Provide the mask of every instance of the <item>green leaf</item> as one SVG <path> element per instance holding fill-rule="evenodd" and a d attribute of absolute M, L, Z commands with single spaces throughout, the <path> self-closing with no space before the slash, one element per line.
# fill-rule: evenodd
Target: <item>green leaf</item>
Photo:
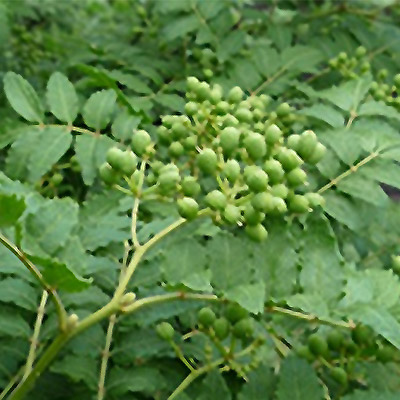
<path fill-rule="evenodd" d="M 240 304 L 244 308 L 253 313 L 262 313 L 264 309 L 265 295 L 265 286 L 264 282 L 260 282 L 252 284 L 243 284 L 234 288 L 227 290 L 225 294 L 225 297 Z"/>
<path fill-rule="evenodd" d="M 274 376 L 272 370 L 269 366 L 263 365 L 251 372 L 247 375 L 248 381 L 243 386 L 238 395 L 238 400 L 269 400 L 273 398 Z"/>
<path fill-rule="evenodd" d="M 154 99 L 156 102 L 169 109 L 175 111 L 183 112 L 184 107 L 185 103 L 183 99 L 179 96 L 175 94 L 158 94 Z"/>
<path fill-rule="evenodd" d="M 170 41 L 183 37 L 189 33 L 194 31 L 201 26 L 201 21 L 195 14 L 191 14 L 186 16 L 180 17 L 175 19 L 173 24 L 168 24 L 163 28 L 162 36 L 165 40 Z"/>
<path fill-rule="evenodd" d="M 318 120 L 323 121 L 332 127 L 336 128 L 343 127 L 344 123 L 344 117 L 340 112 L 333 108 L 327 105 L 323 104 L 315 104 L 310 107 L 304 108 L 298 111 L 299 114 L 314 118 Z"/>
<path fill-rule="evenodd" d="M 283 67 L 286 71 L 287 70 L 294 72 L 312 72 L 317 64 L 322 61 L 323 57 L 320 51 L 310 46 L 297 45 L 292 47 L 286 47 L 283 51 L 281 55 Z"/>
<path fill-rule="evenodd" d="M 38 295 L 35 289 L 26 282 L 20 279 L 12 278 L 7 278 L 0 281 L 0 302 L 11 303 L 30 311 L 36 311 L 38 302 L 37 303 Z"/>
<path fill-rule="evenodd" d="M 362 104 L 358 112 L 358 116 L 374 116 L 376 115 L 385 117 L 391 119 L 400 120 L 400 116 L 396 109 L 392 107 L 387 105 L 381 101 L 375 101 L 371 100 Z"/>
<path fill-rule="evenodd" d="M 24 219 L 22 233 L 23 231 L 22 247 L 25 252 L 32 255 L 45 258 L 54 253 L 65 244 L 70 236 L 72 231 L 76 226 L 78 222 L 78 205 L 69 198 L 57 199 L 47 200 L 35 210 L 28 210 L 28 213 Z"/>
<path fill-rule="evenodd" d="M 75 146 L 74 146 L 76 155 L 78 162 L 82 169 L 82 176 L 86 185 L 92 185 L 96 176 L 97 176 L 99 167 L 105 162 L 107 151 L 116 144 L 113 140 L 106 136 L 94 136 L 83 134 L 83 135 L 76 137 Z"/>
<path fill-rule="evenodd" d="M 130 115 L 126 113 L 120 113 L 114 121 L 111 128 L 113 136 L 118 139 L 125 140 L 130 140 L 132 136 L 134 131 L 138 126 L 141 120 L 140 117 Z"/>
<path fill-rule="evenodd" d="M 41 131 L 38 138 L 40 146 L 33 146 L 31 149 L 31 153 L 29 157 L 29 171 L 28 178 L 31 183 L 35 182 L 51 169 L 54 164 L 65 154 L 70 147 L 72 140 L 72 135 L 65 127 L 47 127 Z"/>
<path fill-rule="evenodd" d="M 51 76 L 48 82 L 46 96 L 47 94 L 47 100 L 50 110 L 56 118 L 71 125 L 77 117 L 78 111 L 78 98 L 75 89 L 73 85 L 66 76 L 59 72 L 54 72 Z"/>
<path fill-rule="evenodd" d="M 109 123 L 113 112 L 117 97 L 114 91 L 110 89 L 108 90 L 102 90 L 92 94 L 85 104 L 83 108 L 83 118 L 85 122 L 89 127 L 94 128 L 97 132 L 105 128 Z"/>
<path fill-rule="evenodd" d="M 390 160 L 381 160 L 375 159 L 370 162 L 364 166 L 360 170 L 360 174 L 368 178 L 368 179 L 372 179 L 380 183 L 384 183 L 397 188 L 400 189 L 400 169 L 398 164 Z"/>
<path fill-rule="evenodd" d="M 25 209 L 25 201 L 14 195 L 10 196 L 11 195 L 6 195 L 0 194 L 0 227 L 5 227 L 14 225 L 23 213 Z"/>
<path fill-rule="evenodd" d="M 296 294 L 292 296 L 288 299 L 287 304 L 291 307 L 299 309 L 307 313 L 315 315 L 319 317 L 325 318 L 330 316 L 330 312 L 327 304 L 324 297 L 322 293 L 314 293 L 310 294 Z"/>
<path fill-rule="evenodd" d="M 221 62 L 228 60 L 230 56 L 237 54 L 243 46 L 246 36 L 244 32 L 239 30 L 235 30 L 230 32 L 228 36 L 224 37 L 218 46 L 217 55 Z"/>
<path fill-rule="evenodd" d="M 41 123 L 43 122 L 44 114 L 43 107 L 36 92 L 30 84 L 21 76 L 13 72 L 7 72 L 4 78 L 4 88 L 6 96 L 11 105 L 15 111 L 28 121 Z"/>
<path fill-rule="evenodd" d="M 388 392 L 384 392 L 372 390 L 367 390 L 369 391 L 357 391 L 354 393 L 347 395 L 343 397 L 343 400 L 398 400 L 400 395 L 400 392 L 394 392 L 396 393 Z"/>
<path fill-rule="evenodd" d="M 284 360 L 281 367 L 276 396 L 277 400 L 322 400 L 324 396 L 322 388 L 319 383 L 318 378 L 314 370 L 305 360 L 292 357 L 289 357 Z"/>
<path fill-rule="evenodd" d="M 232 397 L 226 382 L 218 371 L 214 370 L 208 373 L 203 382 L 203 389 L 200 396 L 196 397 L 196 400 L 231 400 Z"/>
<path fill-rule="evenodd" d="M 19 337 L 26 339 L 30 338 L 31 330 L 29 325 L 20 314 L 8 310 L 2 309 L 4 310 L 0 310 L 0 336 L 4 336 Z"/>

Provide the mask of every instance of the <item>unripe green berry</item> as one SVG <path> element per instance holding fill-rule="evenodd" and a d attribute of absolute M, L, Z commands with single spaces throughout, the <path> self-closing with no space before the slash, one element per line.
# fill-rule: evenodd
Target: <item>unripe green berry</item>
<path fill-rule="evenodd" d="M 187 80 L 187 86 L 188 90 L 194 92 L 198 86 L 200 82 L 196 77 L 188 77 Z"/>
<path fill-rule="evenodd" d="M 216 319 L 213 324 L 213 328 L 216 336 L 219 340 L 223 340 L 227 338 L 229 334 L 230 329 L 230 325 L 228 320 L 226 318 L 222 317 L 217 319 Z"/>
<path fill-rule="evenodd" d="M 238 338 L 241 339 L 247 339 L 245 338 L 251 337 L 254 332 L 254 320 L 251 318 L 247 318 L 239 321 L 233 326 L 233 335 Z"/>
<path fill-rule="evenodd" d="M 272 199 L 273 205 L 273 209 L 271 213 L 275 215 L 279 215 L 283 214 L 287 212 L 287 207 L 286 203 L 282 198 L 278 197 L 273 197 L 273 201 Z"/>
<path fill-rule="evenodd" d="M 196 218 L 197 215 L 199 210 L 199 206 L 197 202 L 192 198 L 188 197 L 183 197 L 185 198 L 180 199 L 177 201 L 179 214 L 184 218 L 188 220 L 192 220 Z"/>
<path fill-rule="evenodd" d="M 325 204 L 325 200 L 320 194 L 316 193 L 308 192 L 310 193 L 306 193 L 305 196 L 307 199 L 311 208 L 315 208 L 321 206 L 322 208 Z"/>
<path fill-rule="evenodd" d="M 361 58 L 365 56 L 367 52 L 367 50 L 364 46 L 360 46 L 356 49 L 355 54 L 356 58 Z"/>
<path fill-rule="evenodd" d="M 201 171 L 206 174 L 212 174 L 216 171 L 218 160 L 218 158 L 215 152 L 211 149 L 203 149 L 197 156 L 197 164 Z"/>
<path fill-rule="evenodd" d="M 173 338 L 175 330 L 174 329 L 170 323 L 166 322 L 161 322 L 163 323 L 158 324 L 156 328 L 156 331 L 159 337 L 164 340 L 169 341 L 171 341 Z"/>
<path fill-rule="evenodd" d="M 143 130 L 139 130 L 134 133 L 134 134 L 132 138 L 131 147 L 135 154 L 139 156 L 142 156 L 150 145 L 151 143 L 151 138 L 149 134 L 145 131 Z"/>
<path fill-rule="evenodd" d="M 245 229 L 246 233 L 249 237 L 251 239 L 258 242 L 264 241 L 268 236 L 268 232 L 264 226 L 260 224 L 256 224 L 258 225 L 247 225 Z"/>
<path fill-rule="evenodd" d="M 177 140 L 181 139 L 187 135 L 187 128 L 180 122 L 174 122 L 171 128 L 172 136 L 174 140 Z"/>
<path fill-rule="evenodd" d="M 273 185 L 270 189 L 270 193 L 275 197 L 282 198 L 280 199 L 285 199 L 288 197 L 289 191 L 288 187 L 284 184 L 275 184 L 277 185 Z"/>
<path fill-rule="evenodd" d="M 157 135 L 160 143 L 166 145 L 170 144 L 172 140 L 172 136 L 170 130 L 163 125 L 160 125 L 157 129 Z"/>
<path fill-rule="evenodd" d="M 223 216 L 224 220 L 231 224 L 235 224 L 239 222 L 241 218 L 241 213 L 240 209 L 236 206 L 231 204 L 228 204 L 224 210 L 223 212 Z"/>
<path fill-rule="evenodd" d="M 279 118 L 280 117 L 286 116 L 290 113 L 291 109 L 290 105 L 288 103 L 284 102 L 285 103 L 282 103 L 277 107 L 276 112 Z"/>
<path fill-rule="evenodd" d="M 209 99 L 211 91 L 211 89 L 208 83 L 206 82 L 199 82 L 199 83 L 194 90 L 194 93 L 199 100 L 202 101 Z"/>
<path fill-rule="evenodd" d="M 268 176 L 266 172 L 265 172 L 260 168 L 259 168 L 247 176 L 246 181 L 246 183 L 251 191 L 258 193 L 258 192 L 262 192 L 266 190 L 268 186 Z"/>
<path fill-rule="evenodd" d="M 373 334 L 372 330 L 368 326 L 362 325 L 358 325 L 351 331 L 351 336 L 354 342 L 359 345 L 368 345 L 371 341 Z"/>
<path fill-rule="evenodd" d="M 266 161 L 263 166 L 263 170 L 268 174 L 269 180 L 272 184 L 278 183 L 282 182 L 285 175 L 285 172 L 283 168 L 281 163 L 277 160 L 273 159 Z"/>
<path fill-rule="evenodd" d="M 213 191 L 207 194 L 205 198 L 207 204 L 211 209 L 216 210 L 222 210 L 226 207 L 227 203 L 227 201 L 226 197 L 221 191 L 217 190 L 213 190 Z"/>
<path fill-rule="evenodd" d="M 170 172 L 165 172 L 160 174 L 158 178 L 158 182 L 160 189 L 163 193 L 167 193 L 176 188 L 180 180 L 180 174 L 173 171 L 168 171 Z"/>
<path fill-rule="evenodd" d="M 198 195 L 200 193 L 201 189 L 200 185 L 194 177 L 190 176 L 183 178 L 181 185 L 181 188 L 184 195 L 190 197 L 194 197 Z"/>
<path fill-rule="evenodd" d="M 235 86 L 230 90 L 228 94 L 227 99 L 230 103 L 235 104 L 239 103 L 242 100 L 243 96 L 243 92 L 241 88 L 237 86 Z"/>
<path fill-rule="evenodd" d="M 253 116 L 251 111 L 245 108 L 240 108 L 237 110 L 236 111 L 234 115 L 240 122 L 249 123 L 253 120 Z"/>
<path fill-rule="evenodd" d="M 342 333 L 337 330 L 333 330 L 328 334 L 327 338 L 327 342 L 328 346 L 331 350 L 336 351 L 338 352 L 341 348 L 343 344 L 344 338 L 342 334 Z"/>
<path fill-rule="evenodd" d="M 398 255 L 394 256 L 392 256 L 392 262 L 391 266 L 394 272 L 399 273 L 400 273 L 400 256 Z"/>
<path fill-rule="evenodd" d="M 286 178 L 288 185 L 292 187 L 296 187 L 302 185 L 306 182 L 307 176 L 306 172 L 302 169 L 300 168 L 296 168 L 287 173 Z"/>
<path fill-rule="evenodd" d="M 294 195 L 289 201 L 289 210 L 294 213 L 305 213 L 310 211 L 309 207 L 309 203 L 306 197 L 302 195 Z"/>
<path fill-rule="evenodd" d="M 197 143 L 197 136 L 193 135 L 188 137 L 183 140 L 183 146 L 185 150 L 192 151 L 196 149 Z"/>
<path fill-rule="evenodd" d="M 50 179 L 50 181 L 52 185 L 56 186 L 60 185 L 60 184 L 63 180 L 63 175 L 59 173 L 55 173 Z"/>
<path fill-rule="evenodd" d="M 225 115 L 229 112 L 230 108 L 230 106 L 228 102 L 224 101 L 219 101 L 215 106 L 215 113 L 218 115 Z"/>
<path fill-rule="evenodd" d="M 300 136 L 296 150 L 296 151 L 303 159 L 307 161 L 308 159 L 314 152 L 318 143 L 318 141 L 317 137 L 313 131 L 309 130 L 303 132 Z"/>
<path fill-rule="evenodd" d="M 228 156 L 232 154 L 237 149 L 239 145 L 240 135 L 240 131 L 234 127 L 227 127 L 222 130 L 220 137 L 220 145 L 222 149 L 224 154 Z"/>
<path fill-rule="evenodd" d="M 376 353 L 376 359 L 381 362 L 384 363 L 390 362 L 394 360 L 395 356 L 395 350 L 392 348 L 388 346 L 384 346 L 380 348 L 379 348 Z"/>
<path fill-rule="evenodd" d="M 343 386 L 346 386 L 348 381 L 347 373 L 346 372 L 343 368 L 339 367 L 334 367 L 333 369 L 332 367 L 331 374 L 332 378 L 338 383 Z"/>
<path fill-rule="evenodd" d="M 239 162 L 233 159 L 226 161 L 223 168 L 223 173 L 226 178 L 227 178 L 229 182 L 234 183 L 238 178 L 240 174 L 241 168 Z"/>
<path fill-rule="evenodd" d="M 283 135 L 282 131 L 281 130 L 276 124 L 273 124 L 269 126 L 265 132 L 265 138 L 266 142 L 270 145 L 273 145 L 279 141 Z"/>
<path fill-rule="evenodd" d="M 238 321 L 242 320 L 248 316 L 248 311 L 242 307 L 237 303 L 229 303 L 226 308 L 225 312 L 225 316 L 228 320 L 229 322 L 234 323 L 238 322 Z"/>
<path fill-rule="evenodd" d="M 169 155 L 173 158 L 178 158 L 183 155 L 184 151 L 184 149 L 183 145 L 179 142 L 174 142 L 169 146 L 168 151 Z"/>
<path fill-rule="evenodd" d="M 308 345 L 310 352 L 316 356 L 323 356 L 327 354 L 328 352 L 328 346 L 326 340 L 318 334 L 313 334 L 309 336 L 308 341 Z"/>
<path fill-rule="evenodd" d="M 266 143 L 264 137 L 260 134 L 255 132 L 251 132 L 246 138 L 244 141 L 244 145 L 248 154 L 252 160 L 257 160 L 265 156 L 267 151 L 267 148 Z"/>
<path fill-rule="evenodd" d="M 120 149 L 116 147 L 112 147 L 107 151 L 106 158 L 107 163 L 113 168 L 117 170 L 121 170 L 121 167 L 123 155 L 124 152 Z"/>
<path fill-rule="evenodd" d="M 212 309 L 208 307 L 203 307 L 198 313 L 198 319 L 199 323 L 205 327 L 209 327 L 214 323 L 216 319 L 216 315 Z"/>
<path fill-rule="evenodd" d="M 322 159 L 326 152 L 326 147 L 321 143 L 317 143 L 317 144 L 312 154 L 308 157 L 307 162 L 310 164 L 315 165 Z"/>
<path fill-rule="evenodd" d="M 273 196 L 273 195 L 267 192 L 260 192 L 262 193 L 258 193 L 252 198 L 251 203 L 255 210 L 256 210 L 263 213 L 268 213 L 272 211 L 274 207 Z"/>
<path fill-rule="evenodd" d="M 198 111 L 198 104 L 195 102 L 191 101 L 187 103 L 186 104 L 184 108 L 185 113 L 190 116 L 194 116 Z"/>
<path fill-rule="evenodd" d="M 294 150 L 285 148 L 281 148 L 277 155 L 277 159 L 279 160 L 282 165 L 283 169 L 286 171 L 290 171 L 300 166 L 303 162 L 303 161 L 299 156 Z"/>
<path fill-rule="evenodd" d="M 130 176 L 136 171 L 137 167 L 138 160 L 136 155 L 131 151 L 127 151 L 123 152 L 120 164 L 120 169 L 124 175 L 129 176 Z"/>
<path fill-rule="evenodd" d="M 400 87 L 400 73 L 399 73 L 395 75 L 394 78 L 393 82 L 397 89 L 398 88 Z"/>
<path fill-rule="evenodd" d="M 247 224 L 250 225 L 256 225 L 263 221 L 265 217 L 265 214 L 256 210 L 251 204 L 247 205 L 244 211 L 244 218 Z"/>
<path fill-rule="evenodd" d="M 118 174 L 108 163 L 103 163 L 105 164 L 102 164 L 99 170 L 99 174 L 101 179 L 108 185 L 111 185 L 117 182 L 118 182 L 119 178 L 120 178 Z"/>

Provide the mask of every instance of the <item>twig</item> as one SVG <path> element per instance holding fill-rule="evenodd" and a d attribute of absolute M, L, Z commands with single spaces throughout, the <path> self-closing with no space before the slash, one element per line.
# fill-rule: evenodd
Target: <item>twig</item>
<path fill-rule="evenodd" d="M 140 201 L 141 194 L 143 186 L 144 180 L 144 173 L 146 166 L 146 162 L 144 159 L 141 163 L 140 168 L 140 175 L 138 184 L 137 189 L 136 196 L 134 201 L 134 205 L 132 211 L 132 218 L 131 231 L 133 244 L 135 248 L 141 247 L 137 237 L 137 219 Z"/>

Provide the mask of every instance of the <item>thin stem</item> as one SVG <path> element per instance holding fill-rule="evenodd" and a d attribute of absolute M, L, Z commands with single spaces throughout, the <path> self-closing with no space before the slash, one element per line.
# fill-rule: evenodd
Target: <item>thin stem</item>
<path fill-rule="evenodd" d="M 270 312 L 284 314 L 296 318 L 305 320 L 309 322 L 315 322 L 336 327 L 338 327 L 350 329 L 354 329 L 356 325 L 352 321 L 348 322 L 342 321 L 336 321 L 324 318 L 321 318 L 311 314 L 307 314 L 292 310 L 275 306 L 266 308 L 266 312 Z"/>
<path fill-rule="evenodd" d="M 356 172 L 359 168 L 377 157 L 380 153 L 378 152 L 373 152 L 355 165 L 350 167 L 350 168 L 332 180 L 324 186 L 318 190 L 318 193 L 322 193 L 329 189 L 336 184 L 352 173 Z"/>
<path fill-rule="evenodd" d="M 44 289 L 38 310 L 36 321 L 35 323 L 33 335 L 31 339 L 31 343 L 27 360 L 24 374 L 22 380 L 25 380 L 32 370 L 32 369 L 36 354 L 36 352 L 39 342 L 39 337 L 43 319 L 45 313 L 45 309 L 48 298 L 48 292 Z"/>
<path fill-rule="evenodd" d="M 177 356 L 181 361 L 190 371 L 194 371 L 194 368 L 185 357 L 181 349 L 175 342 L 171 341 L 170 343 L 174 350 Z"/>
<path fill-rule="evenodd" d="M 110 356 L 110 351 L 112 339 L 113 331 L 116 321 L 116 314 L 112 314 L 110 318 L 106 336 L 106 342 L 104 350 L 102 354 L 99 382 L 98 385 L 98 393 L 97 400 L 103 400 L 105 396 L 105 383 L 107 368 L 108 361 Z"/>
<path fill-rule="evenodd" d="M 60 330 L 63 331 L 66 329 L 66 322 L 67 314 L 65 309 L 57 292 L 46 282 L 41 273 L 38 269 L 25 255 L 21 250 L 0 233 L 0 242 L 16 256 L 24 265 L 35 278 L 43 288 L 51 297 L 56 309 L 58 317 Z"/>
<path fill-rule="evenodd" d="M 127 195 L 131 196 L 132 194 L 133 193 L 129 190 L 125 188 L 124 187 L 117 184 L 114 184 L 113 187 L 117 190 Z"/>
<path fill-rule="evenodd" d="M 278 78 L 286 71 L 287 67 L 288 66 L 282 66 L 277 72 L 262 83 L 251 93 L 251 96 L 255 96 L 256 95 L 266 87 Z"/>
<path fill-rule="evenodd" d="M 137 219 L 139 208 L 140 201 L 144 180 L 144 174 L 146 166 L 146 162 L 144 159 L 141 163 L 140 168 L 140 175 L 133 207 L 132 212 L 132 216 L 131 231 L 133 244 L 136 249 L 140 246 L 137 235 Z"/>
<path fill-rule="evenodd" d="M 0 400 L 4 400 L 6 395 L 7 395 L 17 382 L 23 373 L 24 367 L 23 367 L 19 369 L 19 370 L 9 382 L 8 384 L 0 394 Z"/>

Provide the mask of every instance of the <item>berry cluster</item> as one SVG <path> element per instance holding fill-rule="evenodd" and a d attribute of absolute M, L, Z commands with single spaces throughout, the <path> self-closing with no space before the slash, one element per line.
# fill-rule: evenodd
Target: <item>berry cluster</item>
<path fill-rule="evenodd" d="M 353 57 L 349 57 L 349 55 L 345 52 L 340 52 L 337 57 L 335 57 L 329 60 L 329 65 L 333 70 L 337 70 L 342 76 L 346 78 L 353 79 L 357 78 L 359 74 L 363 74 L 369 72 L 371 68 L 370 62 L 368 60 L 366 47 L 361 46 L 356 49 Z"/>
<path fill-rule="evenodd" d="M 386 81 L 389 72 L 385 69 L 378 70 L 377 80 L 371 83 L 370 89 L 370 93 L 374 100 L 379 101 L 383 101 L 388 105 L 396 107 L 398 109 L 400 109 L 400 99 L 399 95 L 400 89 L 400 74 L 395 75 L 391 86 Z"/>
<path fill-rule="evenodd" d="M 370 328 L 364 325 L 358 325 L 352 330 L 350 335 L 346 335 L 337 329 L 332 329 L 325 338 L 317 332 L 309 336 L 307 345 L 302 346 L 297 349 L 297 354 L 311 362 L 315 360 L 320 361 L 320 367 L 328 367 L 330 375 L 334 381 L 341 385 L 346 386 L 349 380 L 353 379 L 355 373 L 354 369 L 355 361 L 372 361 L 376 360 L 383 363 L 389 362 L 395 360 L 396 356 L 396 351 L 394 347 L 387 343 L 383 343 L 374 333 Z"/>
<path fill-rule="evenodd" d="M 216 224 L 243 225 L 250 238 L 257 240 L 266 239 L 267 233 L 264 223 L 269 216 L 283 216 L 289 213 L 296 214 L 306 213 L 323 204 L 323 199 L 319 194 L 307 192 L 307 174 L 303 167 L 305 163 L 313 165 L 320 161 L 326 150 L 312 131 L 306 131 L 301 134 L 286 135 L 271 119 L 266 107 L 271 99 L 265 95 L 245 97 L 243 91 L 238 87 L 232 88 L 225 98 L 219 85 L 210 85 L 191 76 L 188 80 L 187 102 L 184 115 L 170 115 L 162 117 L 162 124 L 156 129 L 156 141 L 144 130 L 137 130 L 132 137 L 131 150 L 123 151 L 114 147 L 107 153 L 107 163 L 100 168 L 100 175 L 107 184 L 117 183 L 123 175 L 130 179 L 130 188 L 135 194 L 139 172 L 137 166 L 139 158 L 150 166 L 144 172 L 144 195 L 151 194 L 168 201 L 176 201 L 180 215 L 189 220 L 195 219 L 200 210 L 207 210 Z M 273 117 L 284 118 L 290 111 L 290 106 L 284 102 L 275 111 Z"/>

